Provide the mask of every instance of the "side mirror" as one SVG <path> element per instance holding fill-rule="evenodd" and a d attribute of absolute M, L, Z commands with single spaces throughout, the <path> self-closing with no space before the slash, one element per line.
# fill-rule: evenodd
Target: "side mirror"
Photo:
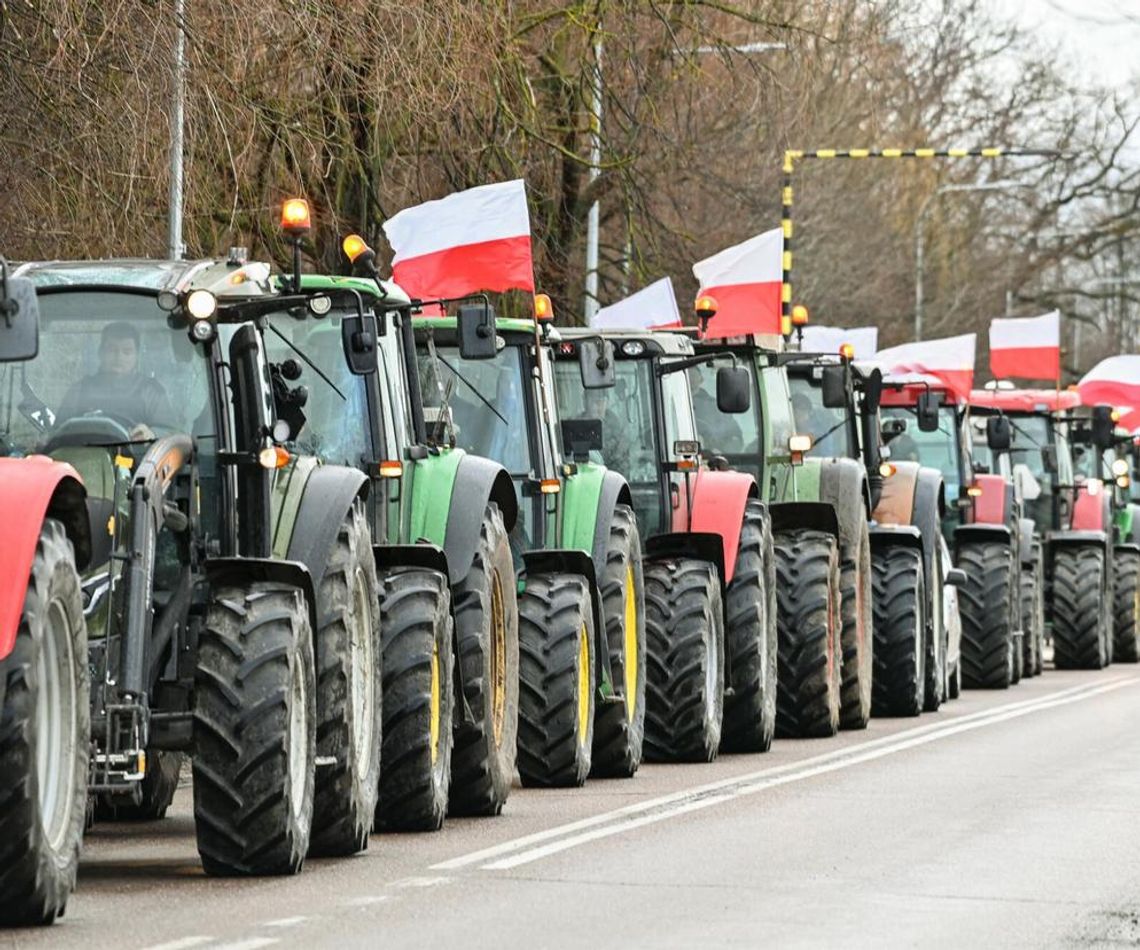
<path fill-rule="evenodd" d="M 727 366 L 718 369 L 716 379 L 716 394 L 718 411 L 728 414 L 739 414 L 749 410 L 751 403 L 751 375 L 746 368 L 739 366 Z"/>
<path fill-rule="evenodd" d="M 920 431 L 927 432 L 937 431 L 939 427 L 940 394 L 927 390 L 918 395 L 916 411 Z"/>
<path fill-rule="evenodd" d="M 588 390 L 610 388 L 615 385 L 614 347 L 612 341 L 601 338 L 581 340 L 578 345 L 578 354 L 583 388 Z"/>
<path fill-rule="evenodd" d="M 561 421 L 561 429 L 564 452 L 576 460 L 586 460 L 591 450 L 601 452 L 603 447 L 602 434 L 602 421 L 598 419 L 566 419 Z"/>
<path fill-rule="evenodd" d="M 378 353 L 376 327 L 377 321 L 375 315 L 358 315 L 344 318 L 342 322 L 342 346 L 346 363 L 353 375 L 367 376 L 376 372 L 378 365 Z"/>
<path fill-rule="evenodd" d="M 34 359 L 38 354 L 39 308 L 34 286 L 30 280 L 23 278 L 6 278 L 0 285 L 4 292 L 0 299 L 0 362 L 12 362 Z"/>
<path fill-rule="evenodd" d="M 945 584 L 958 588 L 964 587 L 967 582 L 967 576 L 964 570 L 957 568 L 952 568 L 947 571 L 945 579 Z"/>
<path fill-rule="evenodd" d="M 1092 442 L 1097 449 L 1104 451 L 1112 445 L 1115 426 L 1112 416 L 1112 410 L 1110 406 L 1104 405 L 1098 405 L 1093 408 L 1092 416 L 1091 437 Z"/>
<path fill-rule="evenodd" d="M 863 385 L 864 397 L 864 408 L 868 413 L 873 414 L 879 410 L 883 390 L 882 373 L 880 369 L 874 368 L 866 378 Z"/>
<path fill-rule="evenodd" d="M 1056 474 L 1058 470 L 1058 459 L 1056 445 L 1049 444 L 1044 446 L 1040 449 L 1042 464 L 1045 471 L 1051 474 Z"/>
<path fill-rule="evenodd" d="M 907 427 L 907 420 L 902 418 L 888 418 L 882 422 L 880 432 L 884 444 L 888 444 L 894 439 L 904 433 Z"/>
<path fill-rule="evenodd" d="M 823 407 L 835 409 L 845 408 L 848 402 L 847 379 L 846 367 L 842 364 L 825 366 L 822 371 L 821 384 Z"/>
<path fill-rule="evenodd" d="M 988 417 L 986 424 L 986 438 L 989 449 L 996 453 L 1009 451 L 1012 444 L 1012 427 L 1009 419 L 1001 415 Z"/>
<path fill-rule="evenodd" d="M 494 310 L 488 303 L 461 305 L 458 309 L 457 318 L 459 334 L 459 350 L 461 358 L 469 360 L 492 359 L 497 353 Z"/>

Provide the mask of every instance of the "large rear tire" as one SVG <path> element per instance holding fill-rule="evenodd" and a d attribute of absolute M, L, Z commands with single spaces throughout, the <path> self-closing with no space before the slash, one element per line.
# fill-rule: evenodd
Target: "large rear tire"
<path fill-rule="evenodd" d="M 407 568 L 390 571 L 382 578 L 380 615 L 383 644 L 383 724 L 379 797 L 375 824 L 386 830 L 411 831 L 434 831 L 442 827 L 446 815 L 451 772 L 454 705 L 454 658 L 450 592 L 445 575 L 434 570 Z"/>
<path fill-rule="evenodd" d="M 1022 568 L 1020 575 L 1020 612 L 1021 616 L 1023 661 L 1022 668 L 1023 676 L 1027 678 L 1035 676 L 1041 673 L 1044 631 L 1044 571 L 1040 545 L 1035 542 L 1033 563 Z"/>
<path fill-rule="evenodd" d="M 1053 556 L 1053 628 L 1054 664 L 1059 669 L 1101 669 L 1108 664 L 1105 633 L 1106 619 L 1109 613 L 1106 603 L 1105 548 L 1098 544 L 1057 546 Z"/>
<path fill-rule="evenodd" d="M 12 652 L 0 664 L 0 836 L 0 925 L 47 925 L 63 914 L 74 886 L 85 821 L 90 725 L 87 637 L 74 552 L 61 522 L 46 518 L 39 536 Z"/>
<path fill-rule="evenodd" d="M 918 716 L 923 710 L 926 679 L 926 616 L 927 602 L 922 551 L 912 547 L 893 545 L 876 551 L 873 560 L 874 589 L 873 587 L 875 649 L 873 704 L 875 716 Z"/>
<path fill-rule="evenodd" d="M 764 752 L 769 749 L 775 732 L 778 654 L 778 639 L 774 551 L 769 517 L 762 503 L 751 499 L 746 506 L 733 578 L 726 592 L 725 650 L 728 673 L 720 751 L 729 752 Z"/>
<path fill-rule="evenodd" d="M 317 593 L 317 617 L 321 625 L 315 636 L 317 680 L 317 766 L 315 774 L 313 827 L 310 844 L 311 855 L 342 856 L 366 850 L 376 808 L 381 765 L 382 717 L 381 641 L 379 619 L 379 586 L 363 502 L 357 500 L 346 514 L 328 556 L 327 566 Z"/>
<path fill-rule="evenodd" d="M 648 644 L 647 663 L 646 757 L 658 761 L 713 761 L 718 751 L 723 720 L 724 667 L 724 627 L 720 580 L 715 567 L 706 561 L 693 559 L 668 559 L 649 563 L 645 569 L 646 624 Z"/>
<path fill-rule="evenodd" d="M 798 529 L 781 533 L 775 537 L 778 602 L 778 670 L 777 735 L 785 737 L 823 737 L 837 734 L 839 723 L 842 654 L 838 552 L 835 537 L 815 530 Z"/>
<path fill-rule="evenodd" d="M 931 565 L 932 574 L 924 574 L 924 588 L 926 609 L 924 643 L 925 656 L 924 665 L 924 694 L 923 711 L 936 712 L 947 697 L 948 689 L 947 663 L 948 643 L 948 632 L 945 621 L 944 604 L 945 591 L 943 569 L 939 552 L 935 552 Z"/>
<path fill-rule="evenodd" d="M 518 741 L 518 768 L 523 785 L 541 787 L 575 787 L 583 785 L 589 773 L 594 730 L 595 667 L 593 650 L 596 642 L 590 591 L 586 579 L 574 574 L 536 574 L 527 576 L 526 586 L 519 600 L 520 687 Z"/>
<path fill-rule="evenodd" d="M 199 644 L 193 706 L 194 723 L 193 790 L 198 850 L 207 874 L 223 876 L 293 874 L 300 871 L 308 849 L 312 825 L 316 728 L 316 695 L 311 624 L 303 592 L 291 586 L 254 581 L 246 587 L 226 586 L 215 589 Z"/>
<path fill-rule="evenodd" d="M 516 766 L 519 695 L 519 657 L 517 587 L 507 532 L 498 505 L 489 501 L 484 514 L 476 553 L 469 574 L 453 588 L 456 637 L 466 699 L 474 721 L 456 725 L 448 812 L 453 815 L 486 816 L 499 814 L 509 794 Z"/>
<path fill-rule="evenodd" d="M 873 654 L 873 606 L 871 554 L 868 524 L 865 517 L 860 517 L 859 539 L 853 549 L 844 552 L 840 577 L 841 612 L 843 625 L 841 638 L 843 655 L 841 700 L 841 727 L 845 729 L 864 729 L 868 725 L 872 710 Z"/>
<path fill-rule="evenodd" d="M 1114 616 L 1114 661 L 1124 663 L 1135 663 L 1140 661 L 1140 553 L 1126 550 L 1115 553 Z"/>
<path fill-rule="evenodd" d="M 958 566 L 966 573 L 967 582 L 959 591 L 959 604 L 962 626 L 961 659 L 964 687 L 969 688 L 1006 689 L 1014 682 L 1015 649 L 1019 647 L 1015 634 L 1014 612 L 1019 609 L 1016 565 L 1009 544 L 998 541 L 961 543 L 958 550 Z"/>

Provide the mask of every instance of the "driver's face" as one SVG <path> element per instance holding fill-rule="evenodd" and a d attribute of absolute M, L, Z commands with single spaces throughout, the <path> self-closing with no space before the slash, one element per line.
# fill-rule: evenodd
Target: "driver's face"
<path fill-rule="evenodd" d="M 137 348 L 133 340 L 129 339 L 111 340 L 105 342 L 100 350 L 100 371 L 113 376 L 126 376 L 135 372 L 138 360 Z"/>

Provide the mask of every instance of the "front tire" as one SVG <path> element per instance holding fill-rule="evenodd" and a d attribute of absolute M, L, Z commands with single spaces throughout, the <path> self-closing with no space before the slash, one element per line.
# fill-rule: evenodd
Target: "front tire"
<path fill-rule="evenodd" d="M 1124 663 L 1135 663 L 1140 661 L 1140 553 L 1125 550 L 1115 554 L 1114 615 L 1114 661 Z"/>
<path fill-rule="evenodd" d="M 967 583 L 959 590 L 959 605 L 962 624 L 961 662 L 963 675 L 963 684 L 966 688 L 1005 689 L 1013 683 L 1015 658 L 1014 651 L 1019 646 L 1014 635 L 1013 610 L 1017 596 L 1017 572 L 1009 544 L 1000 542 L 963 543 L 958 549 L 958 564 L 967 574 Z"/>
<path fill-rule="evenodd" d="M 1108 613 L 1104 601 L 1106 590 L 1105 551 L 1102 545 L 1066 545 L 1056 548 L 1053 557 L 1053 629 L 1054 663 L 1057 669 L 1101 669 L 1108 664 L 1104 615 Z"/>
<path fill-rule="evenodd" d="M 865 517 L 860 517 L 859 540 L 854 549 L 846 552 L 841 566 L 840 589 L 843 628 L 841 637 L 843 658 L 841 702 L 841 727 L 845 729 L 863 729 L 867 727 L 872 711 L 873 670 L 874 662 L 872 563 L 868 525 Z"/>
<path fill-rule="evenodd" d="M 922 551 L 909 547 L 894 544 L 876 552 L 873 560 L 875 661 L 874 682 L 874 713 L 878 716 L 918 716 L 922 711 L 925 697 L 926 619 L 927 600 Z"/>
<path fill-rule="evenodd" d="M 47 925 L 63 914 L 75 882 L 85 821 L 90 727 L 87 635 L 73 549 L 61 522 L 46 518 L 39 535 L 12 651 L 0 664 L 4 700 L 0 712 L 0 923 L 7 925 Z"/>
<path fill-rule="evenodd" d="M 1033 564 L 1021 570 L 1020 583 L 1020 608 L 1023 637 L 1023 676 L 1027 678 L 1035 676 L 1041 672 L 1043 660 L 1044 616 L 1044 571 L 1040 545 L 1035 544 Z"/>

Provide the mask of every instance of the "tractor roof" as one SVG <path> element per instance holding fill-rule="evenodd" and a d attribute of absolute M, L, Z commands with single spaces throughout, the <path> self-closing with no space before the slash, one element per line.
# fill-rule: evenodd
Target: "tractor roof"
<path fill-rule="evenodd" d="M 426 329 L 441 331 L 457 331 L 457 318 L 453 316 L 435 316 L 413 315 L 413 324 L 416 329 Z M 496 331 L 507 333 L 524 333 L 532 337 L 535 331 L 535 322 L 528 319 L 496 317 Z"/>
<path fill-rule="evenodd" d="M 382 296 L 374 281 L 369 278 L 350 277 L 330 275 L 303 274 L 301 281 L 302 289 L 306 291 L 331 291 L 346 290 L 355 291 L 367 297 L 377 297 Z M 384 298 L 399 304 L 406 304 L 410 302 L 408 294 L 395 282 L 381 281 Z"/>
<path fill-rule="evenodd" d="M 885 375 L 883 381 L 884 388 L 880 405 L 887 406 L 913 406 L 917 404 L 918 397 L 922 392 L 930 391 L 943 394 L 943 405 L 959 404 L 960 400 L 952 393 L 946 382 L 934 376 L 921 373 L 907 373 L 901 374 Z"/>
<path fill-rule="evenodd" d="M 640 341 L 645 347 L 645 352 L 657 355 L 680 356 L 691 356 L 694 352 L 692 337 L 683 332 L 575 327 L 560 328 L 561 336 L 568 341 L 601 337 L 613 341 L 619 357 L 623 350 L 622 343 Z"/>
<path fill-rule="evenodd" d="M 1000 410 L 1006 412 L 1042 414 L 1072 410 L 1080 405 L 1080 397 L 1076 391 L 1049 389 L 1001 389 L 993 390 L 985 389 L 971 391 L 969 403 L 974 408 Z"/>

